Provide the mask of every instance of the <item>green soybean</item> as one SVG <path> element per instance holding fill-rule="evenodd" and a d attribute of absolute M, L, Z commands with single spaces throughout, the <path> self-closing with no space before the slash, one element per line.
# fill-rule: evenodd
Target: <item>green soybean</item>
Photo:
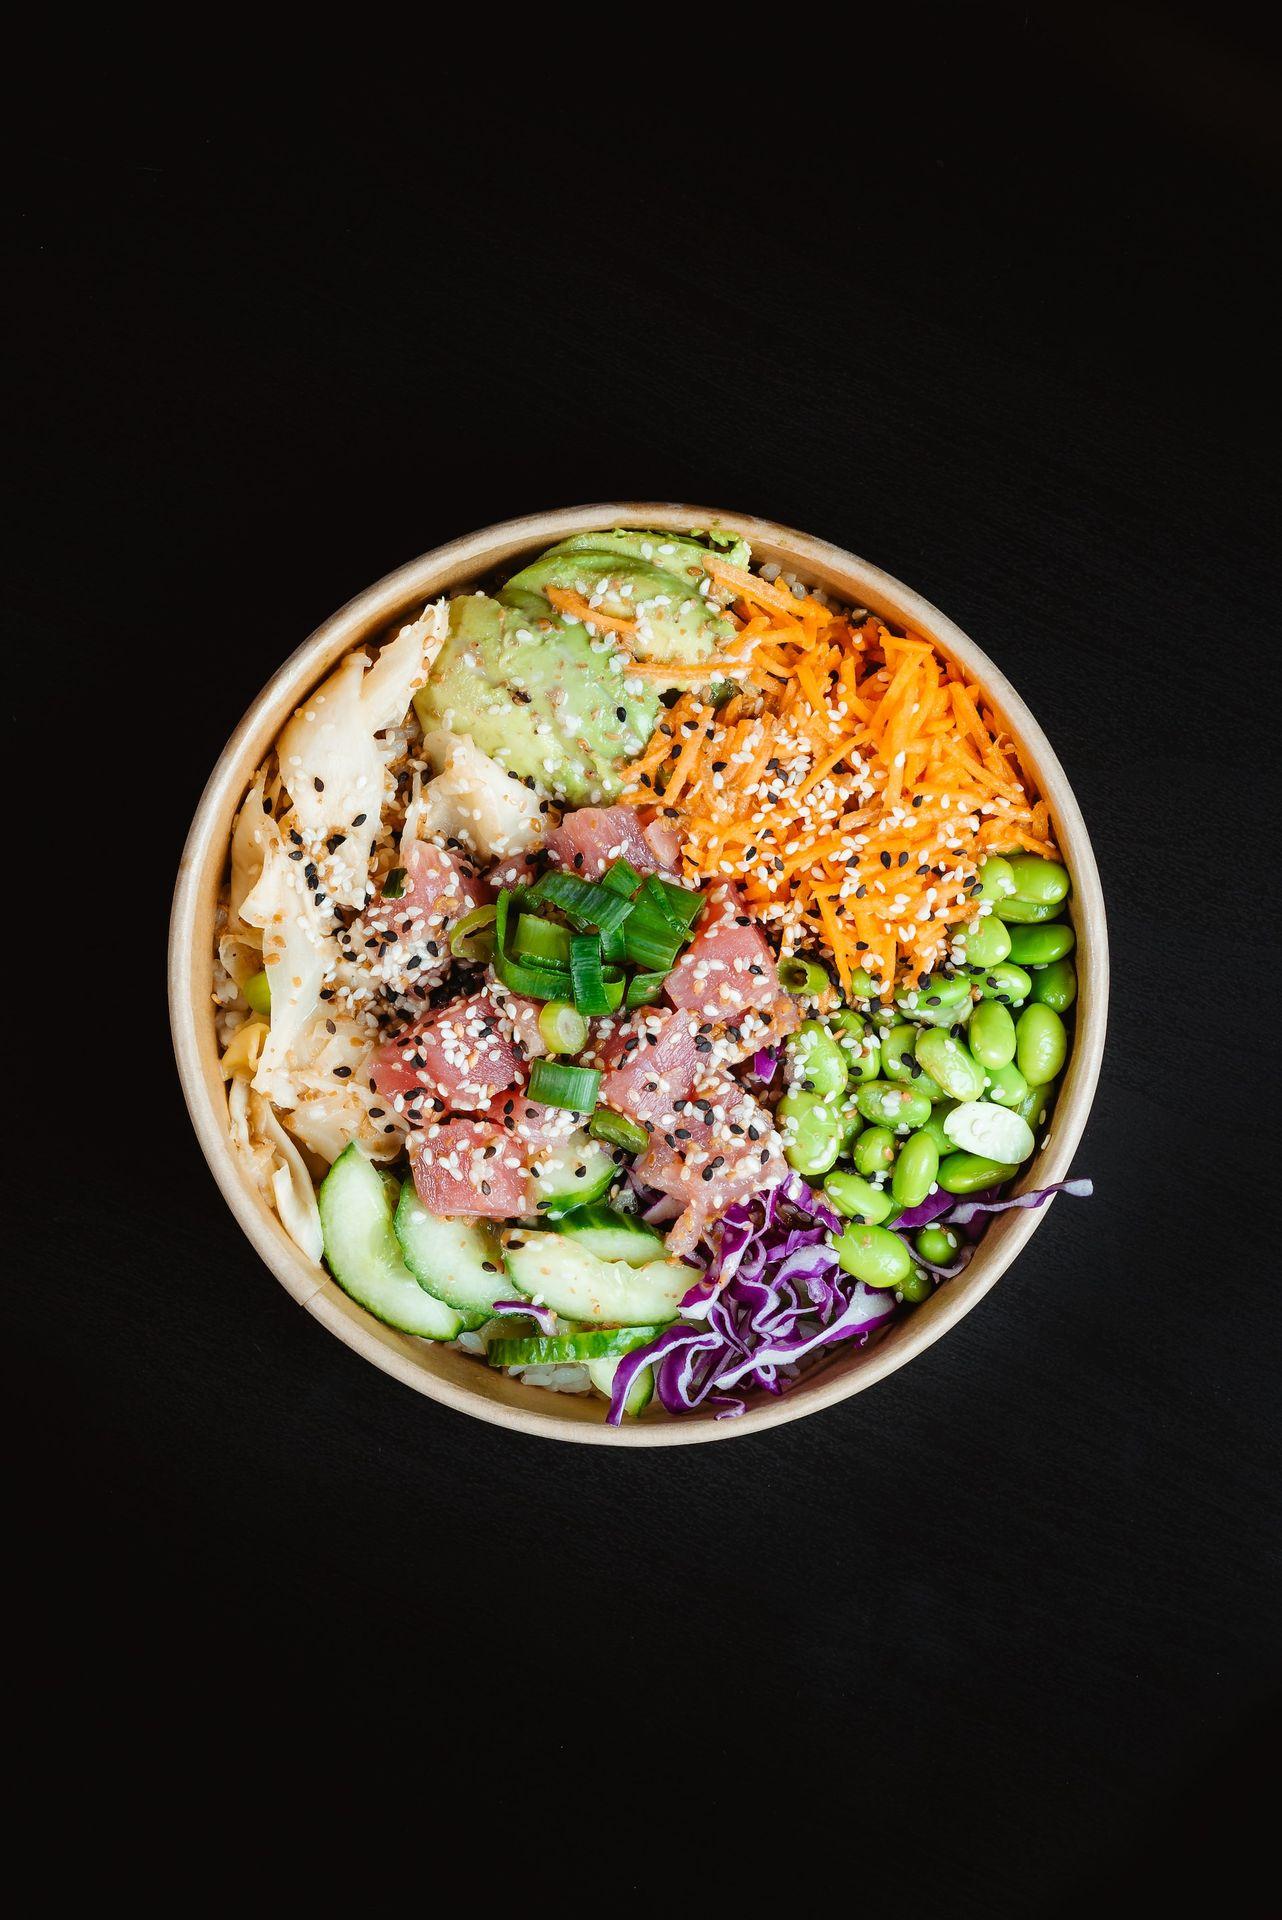
<path fill-rule="evenodd" d="M 940 1164 L 937 1183 L 944 1191 L 958 1195 L 965 1195 L 1000 1185 L 1014 1176 L 1018 1169 L 1016 1164 L 998 1162 L 970 1152 L 958 1151 L 947 1156 Z"/>
<path fill-rule="evenodd" d="M 841 1268 L 869 1287 L 886 1289 L 899 1287 L 911 1272 L 912 1262 L 906 1244 L 893 1233 L 880 1226 L 852 1222 L 835 1242 L 835 1248 Z"/>
<path fill-rule="evenodd" d="M 847 1081 L 860 1082 L 879 1078 L 881 1074 L 881 1057 L 878 1041 L 867 1033 L 867 1024 L 864 1018 L 852 1009 L 843 1009 L 830 1020 L 829 1027 L 839 1046 L 847 1072 Z"/>
<path fill-rule="evenodd" d="M 776 1118 L 784 1145 L 784 1155 L 790 1166 L 807 1178 L 815 1178 L 827 1172 L 837 1160 L 841 1139 L 840 1116 L 835 1105 L 829 1106 L 812 1094 L 794 1090 L 785 1095 L 776 1109 Z"/>
<path fill-rule="evenodd" d="M 967 1043 L 976 1061 L 989 1072 L 1007 1066 L 1014 1059 L 1016 1048 L 1016 1030 L 1014 1021 L 1007 1007 L 996 999 L 978 1002 L 967 1028 Z"/>
<path fill-rule="evenodd" d="M 868 1000 L 879 991 L 879 984 L 869 973 L 866 968 L 858 967 L 851 973 L 848 988 L 851 997 L 861 1000 Z"/>
<path fill-rule="evenodd" d="M 1017 924 L 1038 924 L 1054 920 L 1064 912 L 1064 902 L 1029 902 L 1015 896 L 1002 902 L 1002 918 L 1011 927 Z"/>
<path fill-rule="evenodd" d="M 853 1163 L 859 1173 L 868 1176 L 886 1172 L 892 1165 L 895 1157 L 897 1144 L 895 1137 L 888 1129 L 879 1126 L 867 1128 L 855 1142 L 852 1155 Z"/>
<path fill-rule="evenodd" d="M 824 1095 L 844 1092 L 848 1079 L 847 1063 L 841 1048 L 821 1021 L 807 1019 L 785 1042 L 789 1074 L 793 1085 L 806 1091 Z"/>
<path fill-rule="evenodd" d="M 989 967 L 1009 958 L 1012 946 L 1012 934 L 1002 920 L 994 914 L 977 919 L 969 924 L 964 936 L 965 961 L 968 966 Z"/>
<path fill-rule="evenodd" d="M 852 1095 L 837 1104 L 836 1110 L 840 1132 L 839 1157 L 848 1158 L 854 1143 L 864 1128 L 864 1120 Z"/>
<path fill-rule="evenodd" d="M 1021 1012 L 1016 1028 L 1016 1064 L 1030 1086 L 1041 1086 L 1053 1080 L 1063 1066 L 1067 1050 L 1067 1041 L 1063 1022 L 1052 1007 L 1035 1001 Z"/>
<path fill-rule="evenodd" d="M 1054 1092 L 1053 1083 L 1043 1086 L 1035 1086 L 1028 1089 L 1023 1098 L 1013 1104 L 1013 1109 L 1034 1129 L 1043 1123 L 1048 1115 Z"/>
<path fill-rule="evenodd" d="M 965 1016 L 971 1002 L 971 984 L 966 976 L 930 975 L 919 987 L 897 996 L 897 1004 L 901 1011 L 909 1013 L 916 1022 L 948 1027 L 959 1023 Z"/>
<path fill-rule="evenodd" d="M 1071 959 L 1064 957 L 1037 969 L 1033 974 L 1032 999 L 1061 1014 L 1071 1007 L 1077 996 L 1077 977 L 1074 964 Z"/>
<path fill-rule="evenodd" d="M 1016 886 L 1014 873 L 1010 861 L 1002 856 L 990 855 L 979 863 L 978 874 L 980 882 L 976 898 L 998 902 L 1014 894 Z"/>
<path fill-rule="evenodd" d="M 824 1193 L 837 1210 L 848 1217 L 858 1217 L 871 1224 L 882 1223 L 892 1210 L 892 1198 L 886 1191 L 875 1187 L 857 1174 L 839 1170 L 829 1174 L 824 1181 Z"/>
<path fill-rule="evenodd" d="M 919 1230 L 914 1242 L 917 1253 L 920 1258 L 936 1266 L 950 1266 L 955 1261 L 960 1245 L 959 1237 L 949 1228 L 936 1225 L 929 1225 Z"/>
<path fill-rule="evenodd" d="M 894 1200 L 905 1209 L 920 1205 L 928 1196 L 935 1182 L 940 1162 L 939 1150 L 928 1133 L 917 1131 L 903 1144 L 896 1160 L 892 1177 L 892 1191 Z"/>
<path fill-rule="evenodd" d="M 996 1104 L 1017 1109 L 1029 1091 L 1028 1083 L 1013 1061 L 1007 1065 L 990 1070 L 987 1098 Z"/>
<path fill-rule="evenodd" d="M 947 1115 L 956 1106 L 956 1102 L 943 1095 L 941 1089 L 941 1101 L 932 1108 L 931 1116 L 918 1131 L 932 1139 L 941 1157 L 953 1150 L 953 1145 L 944 1131 L 944 1121 Z"/>
<path fill-rule="evenodd" d="M 949 1097 L 960 1101 L 977 1099 L 982 1093 L 984 1085 L 984 1071 L 964 1044 L 954 1036 L 929 1028 L 919 1033 L 916 1045 L 917 1056 L 922 1065 Z"/>
<path fill-rule="evenodd" d="M 1016 965 L 1007 962 L 969 975 L 971 982 L 983 999 L 995 999 L 1009 1005 L 1021 1005 L 1031 997 L 1032 979 L 1030 974 Z"/>
<path fill-rule="evenodd" d="M 901 1284 L 899 1290 L 903 1300 L 910 1304 L 920 1304 L 930 1297 L 934 1290 L 934 1281 L 927 1272 L 919 1268 L 914 1268 Z"/>
<path fill-rule="evenodd" d="M 915 1050 L 919 1028 L 907 1023 L 902 1023 L 892 1028 L 881 1044 L 882 1073 L 884 1077 L 914 1088 L 933 1102 L 944 1098 L 943 1092 L 917 1060 Z"/>
<path fill-rule="evenodd" d="M 242 990 L 245 998 L 253 1012 L 260 1015 L 269 1015 L 271 1006 L 271 997 L 269 980 L 266 971 L 262 970 L 251 976 L 244 984 Z"/>
<path fill-rule="evenodd" d="M 1008 957 L 1022 967 L 1044 966 L 1067 956 L 1074 950 L 1076 939 L 1072 926 L 1066 923 L 1052 923 L 1016 926 L 1010 933 L 1008 955 L 999 957 Z"/>
<path fill-rule="evenodd" d="M 1014 881 L 1014 897 L 1030 904 L 1056 905 L 1067 899 L 1069 891 L 1069 877 L 1065 868 L 1059 863 L 1028 854 L 1008 855 L 1007 863 Z"/>
<path fill-rule="evenodd" d="M 931 1102 L 925 1094 L 891 1081 L 879 1080 L 860 1085 L 856 1097 L 859 1110 L 869 1123 L 891 1128 L 902 1126 L 917 1129 L 930 1117 Z"/>

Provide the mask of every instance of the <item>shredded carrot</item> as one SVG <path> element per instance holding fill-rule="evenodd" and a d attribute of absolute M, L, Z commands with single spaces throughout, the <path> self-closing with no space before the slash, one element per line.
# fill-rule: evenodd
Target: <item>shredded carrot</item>
<path fill-rule="evenodd" d="M 683 833 L 685 870 L 691 879 L 736 881 L 749 908 L 778 933 L 784 954 L 815 946 L 828 950 L 847 989 L 862 969 L 883 998 L 961 953 L 955 942 L 979 911 L 974 892 L 979 864 L 987 853 L 1017 848 L 1057 857 L 1049 816 L 1001 723 L 963 672 L 918 634 L 895 634 L 874 615 L 858 622 L 710 554 L 705 569 L 734 602 L 737 638 L 715 668 L 745 691 L 715 711 L 702 695 L 712 663 L 689 667 L 645 663 L 630 670 L 697 682 L 671 705 L 647 748 L 627 769 L 624 799 L 661 808 Z"/>
<path fill-rule="evenodd" d="M 592 625 L 600 631 L 616 633 L 623 636 L 633 636 L 636 631 L 636 620 L 607 615 L 600 607 L 593 607 L 589 601 L 573 590 L 550 586 L 545 589 L 547 598 L 554 608 L 572 618 Z"/>

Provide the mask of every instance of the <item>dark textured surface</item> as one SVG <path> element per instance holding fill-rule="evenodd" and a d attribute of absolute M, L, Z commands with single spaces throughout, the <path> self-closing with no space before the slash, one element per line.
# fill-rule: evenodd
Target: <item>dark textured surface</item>
<path fill-rule="evenodd" d="M 426 1840 L 442 1801 L 492 1808 L 524 1877 L 555 1854 L 558 1884 L 653 1888 L 675 1799 L 706 1838 L 710 1898 L 756 1880 L 755 1858 L 835 1860 L 874 1909 L 1020 1915 L 1148 1888 L 1157 1863 L 1199 1886 L 1252 1811 L 1251 1743 L 1277 1698 L 1277 1314 L 1244 1198 L 1269 1166 L 1262 1116 L 1275 1110 L 1265 1039 L 1231 997 L 1265 957 L 1265 888 L 1276 879 L 1276 748 L 1261 697 L 1276 650 L 1276 522 L 1264 401 L 1272 164 L 1257 51 L 1232 37 L 1089 40 L 997 11 L 981 44 L 947 45 L 925 91 L 860 79 L 820 130 L 755 96 L 712 105 L 691 146 L 655 152 L 572 110 L 495 112 L 425 81 L 420 116 L 348 128 L 326 146 L 155 119 L 57 132 L 24 203 L 21 549 L 7 597 L 37 684 L 31 723 L 73 736 L 96 822 L 69 857 L 91 885 L 100 1015 L 142 1053 L 91 1044 L 77 1081 L 94 1148 L 58 1195 L 58 1260 L 42 1227 L 11 1305 L 12 1404 L 38 1430 L 51 1485 L 39 1550 L 63 1664 L 99 1733 L 140 1718 L 166 1752 L 232 1753 L 238 1785 L 268 1806 L 289 1748 L 317 1809 L 333 1794 L 358 1833 L 351 1781 L 402 1730 L 421 1742 L 397 1845 Z M 539 507 L 621 496 L 682 498 L 759 512 L 855 548 L 943 606 L 1004 666 L 1053 738 L 1093 829 L 1111 917 L 1116 985 L 1105 1077 L 1076 1169 L 1096 1177 L 1094 1202 L 1058 1204 L 995 1293 L 942 1343 L 882 1386 L 829 1414 L 726 1446 L 628 1458 L 519 1439 L 436 1408 L 359 1361 L 291 1304 L 242 1241 L 197 1153 L 166 1052 L 161 949 L 171 872 L 205 773 L 241 711 L 283 656 L 340 602 L 403 559 L 480 524 Z M 476 1785 L 441 1773 L 463 1740 L 476 1747 Z M 93 1606 L 62 1612 L 94 1566 Z"/>

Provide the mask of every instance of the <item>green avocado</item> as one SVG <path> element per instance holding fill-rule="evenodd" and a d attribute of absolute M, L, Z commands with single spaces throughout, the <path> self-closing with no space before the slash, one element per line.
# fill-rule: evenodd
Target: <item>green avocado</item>
<path fill-rule="evenodd" d="M 550 554 L 592 551 L 640 558 L 697 583 L 709 552 L 714 551 L 731 564 L 745 569 L 750 565 L 751 551 L 748 542 L 726 531 L 714 528 L 703 535 L 696 533 L 686 536 L 660 531 L 640 531 L 619 529 L 576 535 L 548 550 Z"/>
<path fill-rule="evenodd" d="M 627 692 L 614 650 L 592 641 L 581 624 L 560 621 L 541 594 L 517 590 L 506 605 L 480 593 L 456 597 L 450 604 L 450 629 L 427 684 L 414 698 L 415 711 L 426 733 L 442 727 L 465 735 L 507 770 L 574 808 L 615 798 L 619 791 L 618 765 L 642 752 L 657 722 L 660 705 L 656 691 Z"/>
<path fill-rule="evenodd" d="M 630 643 L 638 659 L 683 664 L 701 661 L 732 641 L 735 630 L 731 622 L 698 590 L 696 575 L 691 570 L 673 572 L 642 557 L 584 548 L 546 553 L 510 579 L 499 597 L 508 605 L 526 605 L 525 596 L 552 587 L 568 589 L 594 600 L 610 617 L 637 618 L 636 634 Z"/>

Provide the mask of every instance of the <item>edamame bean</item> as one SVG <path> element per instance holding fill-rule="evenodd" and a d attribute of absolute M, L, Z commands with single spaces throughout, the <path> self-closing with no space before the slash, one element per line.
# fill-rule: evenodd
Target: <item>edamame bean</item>
<path fill-rule="evenodd" d="M 864 1127 L 863 1117 L 859 1112 L 853 1095 L 839 1102 L 836 1109 L 840 1131 L 839 1157 L 848 1158 L 854 1143 Z"/>
<path fill-rule="evenodd" d="M 776 1108 L 776 1122 L 780 1130 L 786 1160 L 791 1167 L 808 1179 L 825 1174 L 837 1160 L 841 1137 L 839 1114 L 835 1105 L 828 1105 L 813 1094 L 795 1090 L 785 1095 Z"/>
<path fill-rule="evenodd" d="M 849 982 L 849 995 L 855 999 L 864 1000 L 872 998 L 879 990 L 879 983 L 875 981 L 866 968 L 858 967 L 852 971 Z"/>
<path fill-rule="evenodd" d="M 915 1052 L 918 1028 L 908 1023 L 902 1023 L 892 1028 L 881 1044 L 882 1075 L 904 1085 L 909 1085 L 933 1102 L 944 1098 L 943 1092 L 917 1060 Z"/>
<path fill-rule="evenodd" d="M 1005 1067 L 1014 1059 L 1016 1047 L 1015 1023 L 1007 1007 L 997 1000 L 982 1000 L 976 1007 L 967 1028 L 967 1043 L 976 1061 L 988 1071 Z"/>
<path fill-rule="evenodd" d="M 1013 1109 L 1034 1129 L 1043 1124 L 1048 1116 L 1053 1098 L 1053 1085 L 1030 1087 L 1022 1099 L 1015 1103 Z"/>
<path fill-rule="evenodd" d="M 998 1162 L 970 1152 L 958 1151 L 949 1155 L 941 1162 L 938 1175 L 938 1184 L 944 1191 L 958 1195 L 966 1195 L 1000 1185 L 1014 1176 L 1018 1169 L 1015 1164 Z"/>
<path fill-rule="evenodd" d="M 890 1081 L 880 1080 L 860 1085 L 856 1097 L 859 1112 L 871 1123 L 891 1128 L 903 1126 L 913 1129 L 918 1128 L 929 1118 L 931 1103 L 925 1094 Z"/>
<path fill-rule="evenodd" d="M 999 855 L 990 855 L 980 862 L 977 872 L 981 883 L 975 897 L 995 902 L 1001 901 L 1015 893 L 1015 877 L 1009 860 Z"/>
<path fill-rule="evenodd" d="M 800 1090 L 826 1095 L 844 1092 L 848 1079 L 847 1065 L 842 1050 L 821 1021 L 807 1019 L 785 1042 L 790 1083 Z"/>
<path fill-rule="evenodd" d="M 907 1248 L 900 1238 L 880 1225 L 851 1223 L 834 1244 L 841 1267 L 870 1288 L 898 1288 L 911 1272 L 912 1262 Z"/>
<path fill-rule="evenodd" d="M 857 1174 L 839 1170 L 829 1174 L 824 1181 L 824 1193 L 838 1211 L 848 1217 L 857 1217 L 870 1224 L 880 1224 L 892 1211 L 892 1198 L 886 1191 L 875 1187 Z"/>
<path fill-rule="evenodd" d="M 935 1182 L 940 1160 L 939 1151 L 929 1134 L 918 1130 L 903 1144 L 896 1160 L 892 1177 L 892 1192 L 895 1201 L 905 1209 L 920 1205 L 928 1196 Z"/>
<path fill-rule="evenodd" d="M 848 1082 L 861 1082 L 881 1077 L 881 1061 L 880 1048 L 877 1039 L 868 1033 L 866 1020 L 853 1009 L 843 1009 L 830 1020 L 829 1027 L 839 1046 L 847 1071 Z"/>
<path fill-rule="evenodd" d="M 940 1102 L 933 1107 L 930 1117 L 918 1131 L 925 1134 L 932 1139 L 941 1157 L 952 1150 L 952 1144 L 944 1131 L 944 1120 L 957 1103 L 943 1095 L 940 1089 Z"/>
<path fill-rule="evenodd" d="M 1015 926 L 1009 933 L 1009 951 L 1007 957 L 1023 967 L 1044 966 L 1065 957 L 1073 951 L 1076 943 L 1074 930 L 1068 923 L 1052 923 Z"/>
<path fill-rule="evenodd" d="M 885 1127 L 872 1127 L 864 1131 L 855 1142 L 852 1157 L 854 1165 L 860 1174 L 871 1176 L 889 1170 L 894 1161 L 897 1143 L 893 1134 Z"/>
<path fill-rule="evenodd" d="M 987 1093 L 987 1098 L 996 1104 L 1016 1108 L 1029 1092 L 1028 1083 L 1013 1062 L 989 1071 Z"/>
<path fill-rule="evenodd" d="M 919 987 L 898 995 L 896 1003 L 903 1012 L 909 1013 L 914 1021 L 944 1027 L 955 1025 L 965 1018 L 971 1002 L 971 984 L 966 976 L 930 975 Z"/>
<path fill-rule="evenodd" d="M 1065 957 L 1037 969 L 1033 974 L 1032 999 L 1062 1014 L 1074 1003 L 1077 992 L 1077 978 L 1074 964 L 1071 959 Z"/>
<path fill-rule="evenodd" d="M 1002 918 L 1011 927 L 1017 924 L 1038 924 L 1054 920 L 1063 913 L 1065 902 L 1030 902 L 1015 896 L 1002 902 Z"/>
<path fill-rule="evenodd" d="M 934 1281 L 924 1269 L 915 1268 L 901 1284 L 899 1289 L 902 1299 L 909 1304 L 920 1304 L 930 1297 L 934 1290 Z"/>
<path fill-rule="evenodd" d="M 966 965 L 987 968 L 1004 960 L 1011 954 L 1012 934 L 1001 919 L 993 913 L 971 922 L 967 928 L 963 940 Z"/>
<path fill-rule="evenodd" d="M 1021 1012 L 1016 1028 L 1016 1063 L 1030 1086 L 1041 1086 L 1053 1080 L 1063 1066 L 1067 1050 L 1067 1041 L 1063 1022 L 1052 1007 L 1035 1001 Z"/>
<path fill-rule="evenodd" d="M 919 1033 L 916 1045 L 917 1058 L 939 1086 L 954 1100 L 972 1100 L 980 1097 L 984 1084 L 984 1071 L 964 1044 L 954 1036 L 929 1028 Z"/>
<path fill-rule="evenodd" d="M 1018 966 L 1005 961 L 989 969 L 970 973 L 971 982 L 983 999 L 994 999 L 1013 1006 L 1021 1005 L 1031 997 L 1032 981 L 1030 974 Z"/>
<path fill-rule="evenodd" d="M 952 1230 L 944 1226 L 930 1225 L 919 1230 L 914 1243 L 919 1258 L 936 1266 L 947 1267 L 954 1263 L 960 1247 L 959 1236 Z"/>
<path fill-rule="evenodd" d="M 1022 853 L 1006 857 L 1014 883 L 1014 897 L 1027 903 L 1048 905 L 1060 903 L 1067 899 L 1069 891 L 1069 875 L 1061 864 L 1030 854 Z"/>

